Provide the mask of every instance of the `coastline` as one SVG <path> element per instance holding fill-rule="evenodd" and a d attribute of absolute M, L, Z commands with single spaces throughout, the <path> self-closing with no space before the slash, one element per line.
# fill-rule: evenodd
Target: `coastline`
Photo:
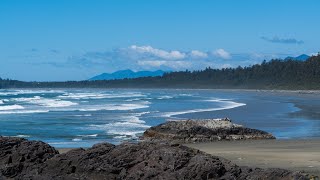
<path fill-rule="evenodd" d="M 286 169 L 294 171 L 299 171 L 315 175 L 320 176 L 320 139 L 300 139 L 298 140 L 256 140 L 234 141 L 222 141 L 206 143 L 186 144 L 185 145 L 205 152 L 214 155 L 225 158 L 236 164 L 240 166 L 244 166 L 264 168 L 279 168 Z"/>

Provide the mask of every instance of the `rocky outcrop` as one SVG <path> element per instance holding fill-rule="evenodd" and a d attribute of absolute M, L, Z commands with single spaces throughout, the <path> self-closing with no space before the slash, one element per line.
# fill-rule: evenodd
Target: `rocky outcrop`
<path fill-rule="evenodd" d="M 195 120 L 186 120 L 168 121 L 164 123 L 157 126 L 152 127 L 146 130 L 143 135 L 142 139 L 152 141 L 162 141 L 162 140 L 179 143 L 207 142 L 211 141 L 228 140 L 254 139 L 276 139 L 272 134 L 259 130 L 247 128 L 237 124 L 232 123 L 230 119 L 226 118 L 224 119 L 217 119 Z"/>
<path fill-rule="evenodd" d="M 235 179 L 296 179 L 302 180 L 307 178 L 301 174 L 279 169 L 264 169 L 244 167 L 240 167 L 226 160 L 182 145 L 165 143 L 143 142 L 135 144 L 131 143 L 123 144 L 116 146 L 108 143 L 98 144 L 86 150 L 81 148 L 72 150 L 64 154 L 60 154 L 52 147 L 42 142 L 33 141 L 17 138 L 8 138 L 0 137 L 0 179 L 44 179 L 48 180 L 53 179 L 226 179 L 230 180 Z"/>
<path fill-rule="evenodd" d="M 38 174 L 38 167 L 40 166 L 47 160 L 58 154 L 58 151 L 49 145 L 45 143 L 38 141 L 28 141 L 25 139 L 20 138 L 4 137 L 0 137 L 0 180 L 2 176 L 3 177 L 10 178 L 16 177 L 23 176 L 27 174 Z"/>

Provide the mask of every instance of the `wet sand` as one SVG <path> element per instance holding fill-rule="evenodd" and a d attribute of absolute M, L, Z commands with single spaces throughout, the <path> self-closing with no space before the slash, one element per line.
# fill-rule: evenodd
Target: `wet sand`
<path fill-rule="evenodd" d="M 268 140 L 234 141 L 227 141 L 207 143 L 193 144 L 187 144 L 187 146 L 198 149 L 207 153 L 225 158 L 240 166 L 245 166 L 265 168 L 280 168 L 287 169 L 295 171 L 300 171 L 314 175 L 320 176 L 320 139 L 310 139 L 308 140 Z"/>
<path fill-rule="evenodd" d="M 58 150 L 60 154 L 65 153 L 73 149 L 76 149 L 74 148 L 59 148 L 56 150 Z"/>

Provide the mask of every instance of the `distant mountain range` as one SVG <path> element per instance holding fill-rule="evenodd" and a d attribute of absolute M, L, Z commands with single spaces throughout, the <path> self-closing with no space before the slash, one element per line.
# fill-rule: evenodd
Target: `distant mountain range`
<path fill-rule="evenodd" d="M 301 55 L 296 57 L 292 57 L 290 56 L 285 58 L 285 60 L 290 60 L 288 59 L 300 61 L 305 61 L 311 57 L 305 54 L 303 54 Z"/>
<path fill-rule="evenodd" d="M 104 73 L 93 77 L 88 80 L 94 81 L 92 80 L 111 80 L 120 79 L 131 78 L 148 77 L 162 76 L 165 72 L 161 70 L 153 71 L 141 71 L 135 72 L 131 70 L 127 69 L 128 70 L 123 70 L 117 71 L 113 73 Z"/>

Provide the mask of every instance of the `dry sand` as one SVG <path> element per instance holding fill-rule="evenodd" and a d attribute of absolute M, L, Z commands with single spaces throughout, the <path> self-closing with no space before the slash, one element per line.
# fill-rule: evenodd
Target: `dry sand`
<path fill-rule="evenodd" d="M 313 140 L 262 140 L 228 141 L 224 141 L 207 143 L 193 144 L 187 144 L 187 146 L 198 149 L 207 153 L 225 158 L 240 166 L 245 166 L 267 168 L 280 168 L 292 170 L 297 171 L 302 171 L 314 175 L 320 176 L 320 139 L 315 139 Z"/>

